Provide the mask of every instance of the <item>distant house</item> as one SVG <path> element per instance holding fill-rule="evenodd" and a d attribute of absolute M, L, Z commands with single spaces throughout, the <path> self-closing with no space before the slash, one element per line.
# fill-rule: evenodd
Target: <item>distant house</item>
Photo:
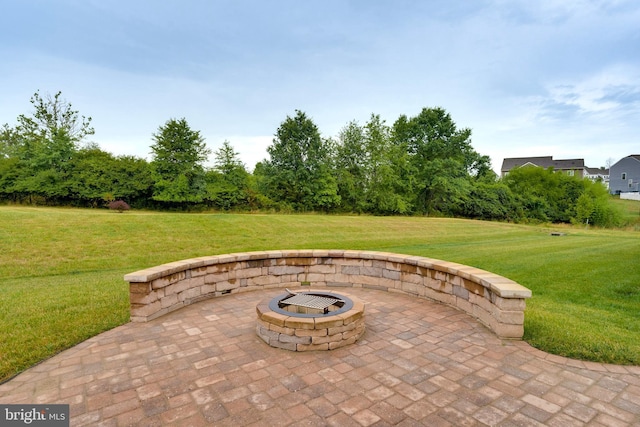
<path fill-rule="evenodd" d="M 609 169 L 599 168 L 594 168 L 586 167 L 586 173 L 585 177 L 595 182 L 602 182 L 608 189 L 610 176 Z"/>
<path fill-rule="evenodd" d="M 552 168 L 556 171 L 563 173 L 570 176 L 576 176 L 582 178 L 589 174 L 584 164 L 584 159 L 554 160 L 552 156 L 546 156 L 543 157 L 504 158 L 501 170 L 501 177 L 505 177 L 511 169 L 524 166 L 536 166 L 545 169 Z"/>
<path fill-rule="evenodd" d="M 620 160 L 610 167 L 610 177 L 609 190 L 611 194 L 618 194 L 626 192 L 638 192 L 640 189 L 640 155 L 630 155 Z"/>

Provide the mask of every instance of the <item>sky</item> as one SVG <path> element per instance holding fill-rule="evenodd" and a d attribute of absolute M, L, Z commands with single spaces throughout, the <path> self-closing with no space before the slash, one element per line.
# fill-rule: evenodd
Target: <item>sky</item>
<path fill-rule="evenodd" d="M 116 155 L 133 155 L 151 159 L 152 135 L 171 118 L 185 118 L 192 129 L 199 131 L 214 154 L 227 139 L 249 170 L 265 158 L 279 125 L 299 109 L 311 117 L 323 136 L 335 138 L 351 120 L 364 125 L 374 113 L 391 125 L 402 115 L 415 116 L 424 108 L 441 107 L 447 111 L 460 129 L 470 128 L 473 149 L 490 157 L 497 172 L 505 157 L 552 156 L 556 159 L 582 158 L 589 167 L 603 167 L 631 154 L 640 154 L 640 3 L 636 0 L 117 0 L 0 0 L 0 124 L 15 125 L 17 116 L 34 112 L 29 100 L 36 91 L 53 95 L 58 92 L 82 115 L 91 117 L 95 133 L 87 140 Z"/>

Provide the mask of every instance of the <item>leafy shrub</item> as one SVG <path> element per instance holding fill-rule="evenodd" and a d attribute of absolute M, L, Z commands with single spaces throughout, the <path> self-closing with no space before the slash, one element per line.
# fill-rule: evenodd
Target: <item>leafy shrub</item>
<path fill-rule="evenodd" d="M 124 211 L 130 210 L 130 206 L 127 203 L 122 200 L 117 200 L 113 201 L 110 201 L 108 205 L 109 209 L 113 210 L 117 210 L 120 214 Z"/>

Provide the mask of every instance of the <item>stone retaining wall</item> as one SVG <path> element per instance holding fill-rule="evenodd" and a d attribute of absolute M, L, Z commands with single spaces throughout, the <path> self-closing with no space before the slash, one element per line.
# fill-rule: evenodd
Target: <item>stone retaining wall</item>
<path fill-rule="evenodd" d="M 124 279 L 130 283 L 131 322 L 145 322 L 195 302 L 225 294 L 273 288 L 295 287 L 332 288 L 362 287 L 406 294 L 437 301 L 455 307 L 479 320 L 501 338 L 522 339 L 525 302 L 532 295 L 530 290 L 507 278 L 470 266 L 423 257 L 381 252 L 341 250 L 282 250 L 229 254 L 188 259 L 154 267 L 125 275 Z"/>

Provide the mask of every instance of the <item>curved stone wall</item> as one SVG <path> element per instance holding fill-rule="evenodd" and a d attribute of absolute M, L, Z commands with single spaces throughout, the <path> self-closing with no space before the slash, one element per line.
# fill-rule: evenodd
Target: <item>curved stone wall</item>
<path fill-rule="evenodd" d="M 124 279 L 130 283 L 131 322 L 145 322 L 198 301 L 227 294 L 272 288 L 296 287 L 335 288 L 361 287 L 400 293 L 433 300 L 455 307 L 479 320 L 501 338 L 522 339 L 526 299 L 531 297 L 530 290 L 507 278 L 469 266 L 430 258 L 382 252 L 346 250 L 283 250 L 240 253 L 194 258 L 161 265 L 125 275 Z"/>

